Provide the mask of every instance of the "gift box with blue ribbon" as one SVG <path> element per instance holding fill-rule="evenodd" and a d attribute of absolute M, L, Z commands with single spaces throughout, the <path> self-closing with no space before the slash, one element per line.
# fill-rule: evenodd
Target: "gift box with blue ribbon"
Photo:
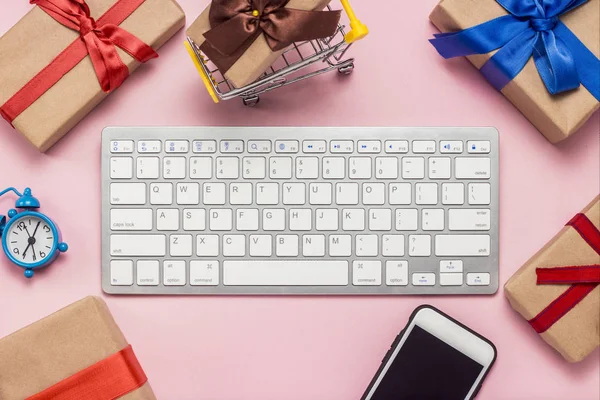
<path fill-rule="evenodd" d="M 443 58 L 467 56 L 489 82 L 514 104 L 553 144 L 567 138 L 582 126 L 600 106 L 600 0 L 442 0 L 430 15 L 430 21 L 443 32 L 435 35 L 430 41 Z"/>

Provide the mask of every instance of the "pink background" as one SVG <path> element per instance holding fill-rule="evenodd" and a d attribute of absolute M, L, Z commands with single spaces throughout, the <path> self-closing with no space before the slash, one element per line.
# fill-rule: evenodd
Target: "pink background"
<path fill-rule="evenodd" d="M 435 30 L 427 19 L 437 0 L 404 1 L 400 12 L 397 1 L 380 1 L 377 10 L 369 10 L 369 0 L 353 0 L 358 15 L 371 27 L 372 35 L 352 50 L 357 59 L 355 75 L 346 80 L 332 74 L 264 96 L 260 108 L 246 109 L 237 100 L 213 105 L 183 47 L 183 30 L 159 52 L 161 57 L 140 69 L 45 156 L 38 153 L 6 123 L 0 123 L 0 186 L 32 187 L 47 214 L 57 221 L 71 250 L 54 265 L 31 281 L 24 280 L 21 270 L 0 257 L 0 338 L 86 295 L 103 296 L 136 351 L 160 400 L 241 399 L 347 400 L 360 398 L 391 342 L 415 307 L 423 303 L 433 304 L 491 339 L 498 347 L 499 357 L 481 392 L 480 399 L 592 400 L 600 397 L 600 358 L 597 350 L 580 364 L 570 365 L 541 340 L 510 306 L 501 291 L 494 296 L 476 297 L 120 297 L 103 295 L 100 286 L 100 131 L 107 125 L 241 125 L 390 126 L 496 126 L 500 132 L 500 199 L 501 217 L 500 274 L 501 284 L 599 192 L 599 113 L 572 138 L 559 146 L 551 145 L 504 97 L 493 89 L 466 60 L 444 61 L 427 42 Z M 4 32 L 31 8 L 25 0 L 5 2 L 0 13 L 0 34 Z M 208 0 L 180 0 L 190 24 L 206 5 Z M 14 204 L 12 197 L 0 199 L 3 214 Z"/>

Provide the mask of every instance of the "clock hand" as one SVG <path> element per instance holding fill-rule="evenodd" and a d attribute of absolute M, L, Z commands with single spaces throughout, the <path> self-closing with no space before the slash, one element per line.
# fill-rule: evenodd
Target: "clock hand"
<path fill-rule="evenodd" d="M 23 253 L 23 258 L 25 258 L 27 250 L 28 250 L 31 245 L 32 244 L 28 244 L 28 245 Z"/>
<path fill-rule="evenodd" d="M 37 231 L 41 222 L 42 221 L 38 221 L 38 222 L 34 231 L 33 236 L 34 238 L 35 236 Z"/>
<path fill-rule="evenodd" d="M 28 234 L 29 237 L 32 237 L 29 233 L 26 225 L 23 224 L 27 234 Z"/>

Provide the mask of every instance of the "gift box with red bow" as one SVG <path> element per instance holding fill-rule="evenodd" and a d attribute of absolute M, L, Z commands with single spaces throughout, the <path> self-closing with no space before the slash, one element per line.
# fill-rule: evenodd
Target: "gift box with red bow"
<path fill-rule="evenodd" d="M 441 32 L 430 41 L 444 58 L 465 56 L 477 67 L 487 80 L 521 111 L 550 142 L 557 143 L 567 138 L 579 129 L 600 106 L 600 0 L 442 0 L 430 15 L 430 19 Z"/>
<path fill-rule="evenodd" d="M 0 400 L 82 400 L 86 399 L 103 400 L 156 400 L 145 374 L 133 351 L 115 322 L 106 305 L 99 297 L 87 297 L 47 317 L 0 340 Z"/>
<path fill-rule="evenodd" d="M 585 208 L 571 219 L 562 230 L 510 278 L 504 288 L 505 294 L 513 308 L 523 316 L 540 336 L 570 362 L 579 362 L 600 345 L 600 195 Z"/>
<path fill-rule="evenodd" d="M 185 25 L 185 15 L 175 0 L 29 0 L 35 7 L 4 35 L 0 39 L 0 115 L 42 152 L 50 148 L 110 93 L 119 87 L 126 78 L 139 64 L 158 57 L 156 50 Z"/>
<path fill-rule="evenodd" d="M 253 82 L 263 74 L 292 43 L 320 38 L 326 38 L 333 35 L 337 28 L 341 13 L 340 11 L 322 11 L 331 0 L 214 0 L 188 29 L 186 33 L 219 70 L 232 86 L 238 88 Z"/>

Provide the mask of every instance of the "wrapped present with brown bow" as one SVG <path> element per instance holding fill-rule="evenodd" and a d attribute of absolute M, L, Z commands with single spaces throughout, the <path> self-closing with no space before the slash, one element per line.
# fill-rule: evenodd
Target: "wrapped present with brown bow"
<path fill-rule="evenodd" d="M 82 400 L 86 399 L 103 400 L 156 400 L 145 374 L 136 356 L 111 315 L 107 305 L 99 297 L 87 297 L 0 340 L 0 400 Z"/>
<path fill-rule="evenodd" d="M 509 279 L 504 288 L 505 294 L 513 308 L 526 319 L 533 329 L 551 346 L 555 349 L 569 362 L 577 362 L 582 360 L 600 345 L 600 195 L 586 207 L 572 218 L 561 231 L 527 262 Z"/>
<path fill-rule="evenodd" d="M 187 34 L 233 86 L 238 88 L 253 82 L 263 74 L 292 43 L 332 36 L 335 32 L 341 15 L 341 11 L 322 11 L 331 0 L 214 0 L 188 29 Z"/>
<path fill-rule="evenodd" d="M 185 14 L 175 0 L 29 0 L 36 6 L 0 38 L 0 115 L 42 152 L 46 151 L 61 138 L 110 93 L 119 87 L 124 80 L 141 64 L 159 56 L 155 51 L 185 25 Z"/>

